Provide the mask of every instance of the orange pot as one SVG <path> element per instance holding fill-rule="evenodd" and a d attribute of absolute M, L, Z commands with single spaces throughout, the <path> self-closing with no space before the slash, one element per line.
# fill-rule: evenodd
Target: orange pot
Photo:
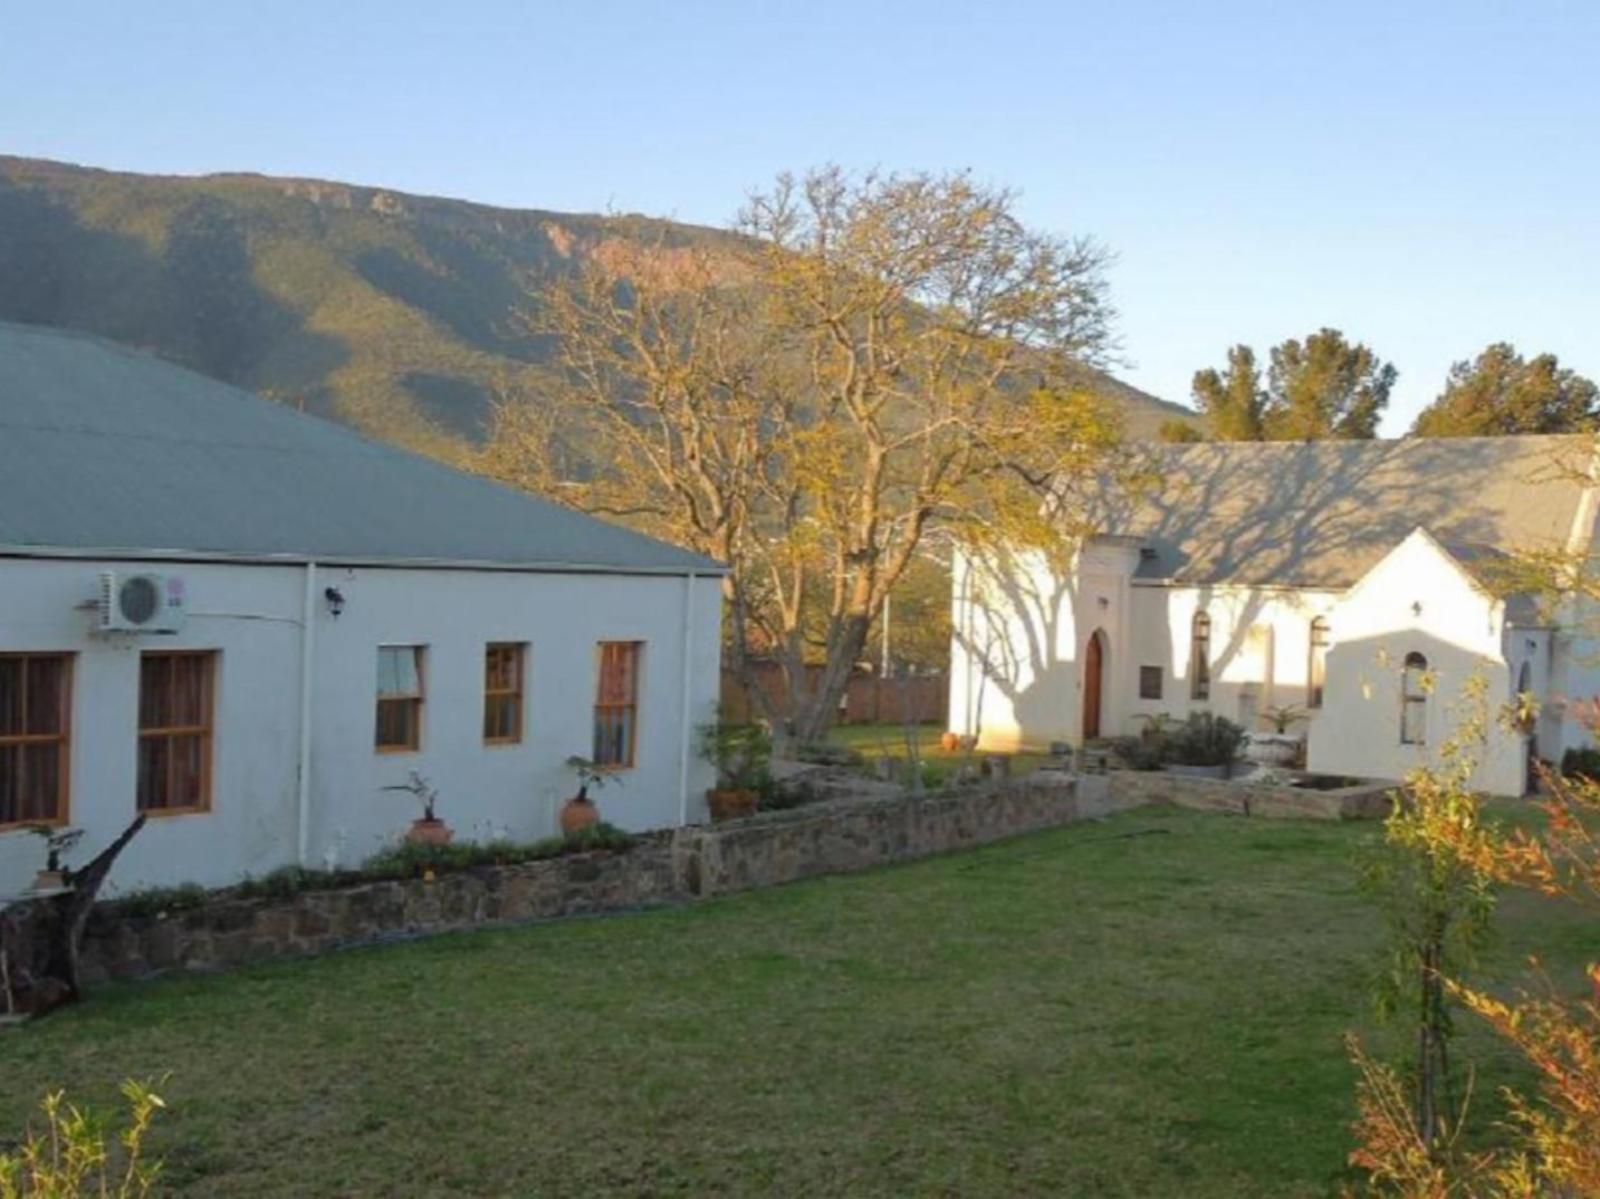
<path fill-rule="evenodd" d="M 406 841 L 413 844 L 440 846 L 450 843 L 454 832 L 441 820 L 418 819 L 413 822 L 406 835 Z"/>
<path fill-rule="evenodd" d="M 720 821 L 734 819 L 753 814 L 757 810 L 758 793 L 752 790 L 726 789 L 712 789 L 707 792 L 708 805 L 713 821 Z"/>
<path fill-rule="evenodd" d="M 947 753 L 956 751 L 960 745 L 960 735 L 952 731 L 948 731 L 943 733 L 940 739 L 940 745 L 942 750 Z"/>
<path fill-rule="evenodd" d="M 570 836 L 599 822 L 598 809 L 592 800 L 582 796 L 577 796 L 568 800 L 561 810 L 559 819 L 563 834 Z"/>

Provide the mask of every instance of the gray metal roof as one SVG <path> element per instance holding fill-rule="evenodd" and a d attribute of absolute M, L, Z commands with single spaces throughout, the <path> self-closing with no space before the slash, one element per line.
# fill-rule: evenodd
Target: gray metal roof
<path fill-rule="evenodd" d="M 1416 527 L 1425 528 L 1471 570 L 1504 553 L 1563 547 L 1579 511 L 1584 485 L 1572 473 L 1586 469 L 1593 442 L 1587 438 L 1530 436 L 1516 437 L 1299 442 L 1211 443 L 1149 447 L 1152 486 L 1138 499 L 1112 499 L 1097 521 L 1105 533 L 1134 536 L 1148 549 L 1135 577 L 1199 584 L 1287 585 L 1341 589 L 1351 586 Z"/>
<path fill-rule="evenodd" d="M 711 560 L 375 441 L 168 363 L 83 334 L 0 322 L 0 549 L 7 551 L 104 551 L 109 555 L 159 555 L 638 572 L 719 571 Z"/>

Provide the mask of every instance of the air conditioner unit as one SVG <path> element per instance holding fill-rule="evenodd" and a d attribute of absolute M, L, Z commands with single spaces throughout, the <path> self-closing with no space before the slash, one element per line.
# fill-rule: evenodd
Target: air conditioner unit
<path fill-rule="evenodd" d="M 182 577 L 148 573 L 120 575 L 114 572 L 101 572 L 98 610 L 100 631 L 167 634 L 179 632 L 184 625 L 187 609 L 186 583 Z"/>

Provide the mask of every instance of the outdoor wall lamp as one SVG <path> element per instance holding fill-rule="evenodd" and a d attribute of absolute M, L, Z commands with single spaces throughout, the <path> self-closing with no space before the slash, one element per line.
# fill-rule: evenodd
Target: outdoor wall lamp
<path fill-rule="evenodd" d="M 331 615 L 335 618 L 339 617 L 343 610 L 346 602 L 342 593 L 337 587 L 327 587 L 323 593 Z"/>

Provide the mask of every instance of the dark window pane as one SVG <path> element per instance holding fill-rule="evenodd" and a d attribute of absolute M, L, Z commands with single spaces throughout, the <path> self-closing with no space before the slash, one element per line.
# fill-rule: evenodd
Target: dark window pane
<path fill-rule="evenodd" d="M 18 745 L 0 745 L 0 824 L 16 823 L 25 819 L 22 804 L 22 747 Z"/>
<path fill-rule="evenodd" d="M 378 703 L 376 741 L 377 746 L 385 748 L 415 748 L 418 743 L 417 732 L 419 701 L 407 699 L 380 699 Z"/>
<path fill-rule="evenodd" d="M 515 740 L 518 735 L 517 723 L 518 703 L 516 696 L 506 696 L 490 696 L 486 698 L 484 736 L 490 740 Z"/>
<path fill-rule="evenodd" d="M 173 658 L 172 693 L 170 704 L 171 719 L 174 727 L 201 727 L 206 723 L 205 704 L 205 681 L 209 661 L 203 656 L 182 656 Z"/>
<path fill-rule="evenodd" d="M 31 734 L 56 734 L 64 731 L 64 693 L 66 670 L 65 660 L 59 657 L 37 657 L 26 660 L 26 731 Z"/>
<path fill-rule="evenodd" d="M 1160 666 L 1141 666 L 1140 671 L 1140 698 L 1158 700 L 1162 698 L 1164 672 Z"/>
<path fill-rule="evenodd" d="M 165 737 L 152 737 L 140 739 L 137 779 L 138 810 L 159 810 L 167 806 L 167 781 L 170 756 L 170 743 Z"/>
<path fill-rule="evenodd" d="M 197 808 L 204 802 L 204 738 L 199 736 L 184 736 L 171 739 L 168 752 L 171 759 L 169 789 L 167 795 L 167 806 Z"/>
<path fill-rule="evenodd" d="M 140 729 L 158 729 L 170 727 L 171 706 L 170 699 L 171 659 L 161 655 L 147 655 L 142 659 L 140 678 Z"/>
<path fill-rule="evenodd" d="M 0 658 L 0 736 L 24 732 L 23 692 L 24 682 L 24 660 L 20 658 Z"/>
<path fill-rule="evenodd" d="M 53 742 L 22 746 L 22 799 L 23 819 L 34 821 L 53 821 L 60 818 L 58 803 L 60 792 L 62 757 L 61 747 Z"/>

